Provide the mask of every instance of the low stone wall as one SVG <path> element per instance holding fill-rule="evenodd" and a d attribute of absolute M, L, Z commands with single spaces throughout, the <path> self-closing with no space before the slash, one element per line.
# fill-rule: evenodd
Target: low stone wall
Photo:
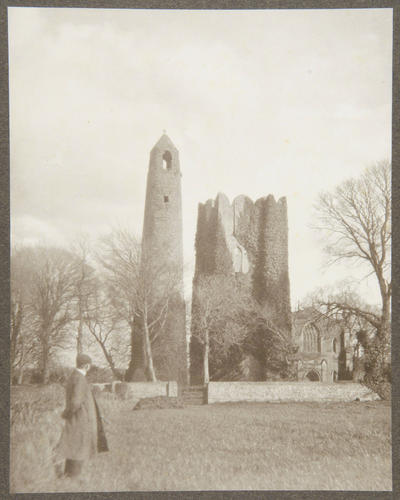
<path fill-rule="evenodd" d="M 363 401 L 380 399 L 379 396 L 360 384 L 356 383 L 330 383 L 308 382 L 210 382 L 208 385 L 208 403 L 237 402 L 243 401 L 252 402 L 277 402 L 292 401 L 296 402 L 311 401 L 353 401 L 358 399 Z"/>
<path fill-rule="evenodd" d="M 111 383 L 97 384 L 92 384 L 94 392 L 112 392 L 124 398 L 137 400 L 143 398 L 161 396 L 178 397 L 178 389 L 177 382 L 173 381 L 141 382 L 126 382 L 116 381 Z"/>

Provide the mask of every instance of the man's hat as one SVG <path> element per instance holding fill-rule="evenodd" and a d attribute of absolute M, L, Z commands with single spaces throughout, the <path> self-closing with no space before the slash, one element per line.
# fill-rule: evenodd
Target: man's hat
<path fill-rule="evenodd" d="M 78 368 L 83 366 L 87 364 L 92 364 L 92 360 L 91 359 L 88 355 L 84 354 L 78 354 L 76 358 L 76 365 Z"/>

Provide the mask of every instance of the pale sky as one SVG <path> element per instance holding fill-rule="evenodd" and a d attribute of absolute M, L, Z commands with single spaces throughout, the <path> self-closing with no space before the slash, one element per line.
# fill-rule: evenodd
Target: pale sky
<path fill-rule="evenodd" d="M 29 244 L 44 240 L 49 244 L 68 245 L 82 232 L 95 237 L 118 224 L 141 234 L 149 153 L 165 129 L 179 151 L 182 174 L 184 254 L 189 270 L 185 281 L 190 285 L 194 264 L 194 240 L 198 204 L 223 192 L 231 199 L 244 193 L 254 200 L 272 193 L 276 198 L 287 196 L 289 225 L 289 254 L 292 308 L 311 290 L 351 276 L 361 279 L 366 271 L 352 267 L 325 268 L 321 242 L 309 226 L 312 222 L 312 206 L 320 190 L 330 190 L 346 178 L 358 175 L 373 162 L 391 158 L 392 9 L 208 11 L 21 8 L 9 8 L 11 183 L 12 243 Z M 376 281 L 361 280 L 358 289 L 368 301 L 378 300 Z"/>

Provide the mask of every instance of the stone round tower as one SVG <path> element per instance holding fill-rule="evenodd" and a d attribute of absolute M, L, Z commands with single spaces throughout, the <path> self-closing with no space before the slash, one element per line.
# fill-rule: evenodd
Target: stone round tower
<path fill-rule="evenodd" d="M 164 295 L 168 290 L 168 301 L 161 301 L 166 313 L 157 333 L 157 338 L 152 346 L 154 366 L 157 378 L 161 380 L 176 380 L 183 384 L 187 384 L 187 367 L 185 313 L 185 305 L 183 291 L 183 253 L 182 230 L 181 175 L 179 160 L 179 152 L 167 135 L 163 134 L 151 151 L 149 164 L 142 241 L 142 267 L 152 281 L 151 289 L 155 294 Z M 160 313 L 159 307 L 153 312 L 154 316 Z M 142 357 L 140 352 L 138 359 Z"/>
<path fill-rule="evenodd" d="M 162 261 L 166 266 L 171 265 L 183 269 L 182 218 L 181 193 L 181 174 L 179 160 L 179 152 L 167 135 L 163 134 L 151 151 L 148 174 L 142 242 L 142 249 L 148 259 L 154 259 L 159 265 Z"/>

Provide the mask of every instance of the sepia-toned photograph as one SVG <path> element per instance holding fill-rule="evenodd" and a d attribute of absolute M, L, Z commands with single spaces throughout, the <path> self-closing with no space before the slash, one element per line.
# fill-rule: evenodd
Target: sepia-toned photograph
<path fill-rule="evenodd" d="M 8 7 L 11 253 L 10 262 L 10 493 L 299 490 L 303 491 L 392 491 L 391 381 L 392 98 L 393 8 L 215 10 L 39 7 Z"/>

